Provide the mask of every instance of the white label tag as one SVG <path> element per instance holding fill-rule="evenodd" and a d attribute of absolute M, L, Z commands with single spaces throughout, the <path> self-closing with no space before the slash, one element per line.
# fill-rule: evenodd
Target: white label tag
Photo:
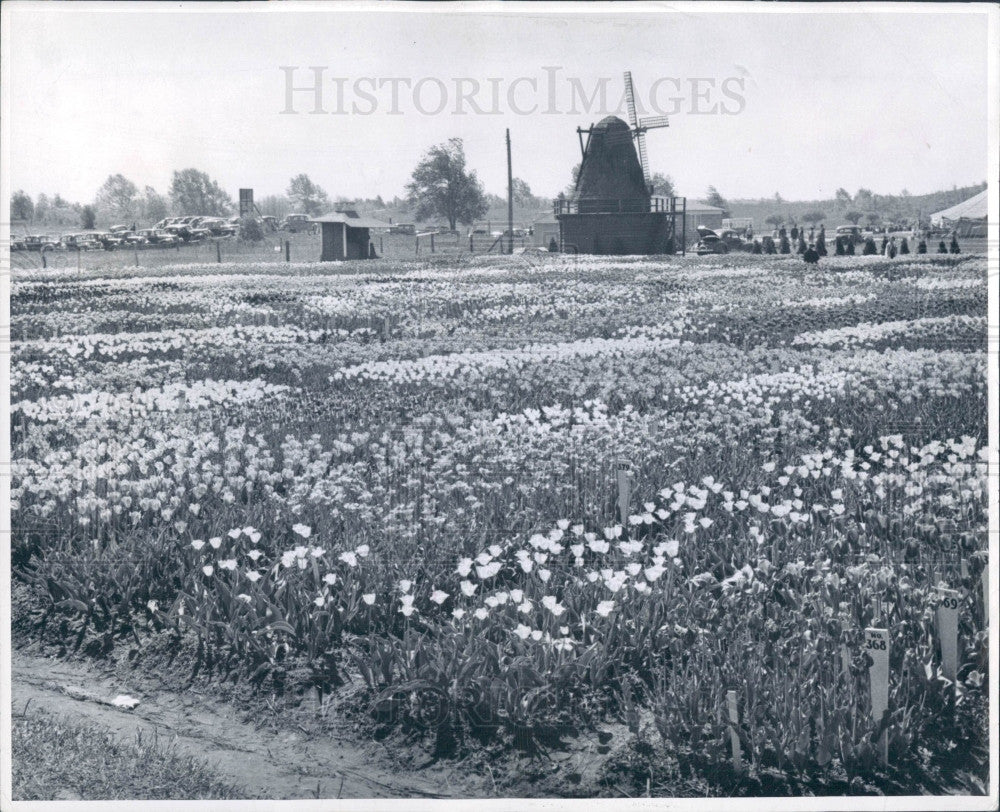
<path fill-rule="evenodd" d="M 872 665 L 870 669 L 870 685 L 872 716 L 876 723 L 880 721 L 884 713 L 888 708 L 889 641 L 888 629 L 868 628 L 865 631 L 865 650 L 872 660 Z M 879 741 L 880 759 L 884 765 L 888 763 L 888 743 L 887 734 L 883 733 Z"/>
<path fill-rule="evenodd" d="M 936 623 L 941 655 L 942 672 L 945 677 L 953 682 L 956 680 L 958 664 L 958 644 L 957 640 L 958 618 L 958 609 L 961 595 L 955 590 L 942 588 L 938 588 L 937 592 L 940 599 L 936 614 Z"/>
<path fill-rule="evenodd" d="M 623 528 L 627 531 L 628 525 L 628 518 L 630 510 L 631 485 L 630 474 L 630 464 L 624 461 L 617 463 L 617 476 L 618 504 L 620 519 Z"/>
<path fill-rule="evenodd" d="M 873 659 L 870 671 L 871 697 L 872 715 L 876 721 L 880 720 L 884 712 L 888 707 L 889 642 L 888 629 L 866 628 L 865 633 L 865 652 Z"/>

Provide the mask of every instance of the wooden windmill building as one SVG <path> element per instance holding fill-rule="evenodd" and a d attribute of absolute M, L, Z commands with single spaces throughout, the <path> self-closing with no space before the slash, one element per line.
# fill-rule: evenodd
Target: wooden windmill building
<path fill-rule="evenodd" d="M 682 235 L 676 234 L 675 223 L 678 219 L 683 224 L 683 198 L 652 197 L 644 134 L 647 130 L 669 126 L 666 116 L 637 120 L 631 74 L 625 72 L 625 87 L 631 126 L 618 117 L 609 116 L 586 130 L 577 128 L 581 140 L 582 162 L 574 191 L 571 198 L 555 201 L 555 214 L 560 226 L 561 250 L 598 254 L 651 254 L 674 253 L 676 247 L 683 247 Z"/>

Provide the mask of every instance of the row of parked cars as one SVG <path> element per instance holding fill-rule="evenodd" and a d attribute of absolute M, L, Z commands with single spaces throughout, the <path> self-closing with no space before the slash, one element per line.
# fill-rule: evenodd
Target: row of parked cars
<path fill-rule="evenodd" d="M 120 248 L 172 247 L 187 243 L 199 242 L 211 238 L 234 237 L 238 232 L 239 217 L 230 218 L 195 216 L 164 218 L 149 228 L 138 229 L 122 224 L 112 226 L 106 231 L 84 231 L 67 233 L 60 236 L 48 234 L 38 234 L 12 238 L 11 250 L 45 251 L 52 250 L 114 250 Z"/>
<path fill-rule="evenodd" d="M 180 216 L 164 218 L 149 228 L 139 229 L 123 224 L 112 226 L 105 231 L 96 230 L 67 233 L 61 235 L 39 234 L 12 237 L 11 250 L 45 251 L 52 250 L 114 250 L 118 248 L 169 247 L 212 239 L 235 237 L 239 232 L 240 217 Z M 272 232 L 277 231 L 316 233 L 318 227 L 306 214 L 291 214 L 282 220 L 266 214 L 260 218 L 265 229 Z"/>

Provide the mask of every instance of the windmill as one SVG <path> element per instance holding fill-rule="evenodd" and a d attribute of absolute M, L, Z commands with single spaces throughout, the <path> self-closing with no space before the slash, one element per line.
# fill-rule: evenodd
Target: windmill
<path fill-rule="evenodd" d="M 652 184 L 645 138 L 645 134 L 648 130 L 669 127 L 669 119 L 666 115 L 638 118 L 637 114 L 634 89 L 631 72 L 627 70 L 624 74 L 625 96 L 629 120 L 626 128 L 621 127 L 602 133 L 603 138 L 599 148 L 613 148 L 634 141 L 647 193 L 652 194 Z M 577 128 L 583 160 L 585 161 L 591 152 L 591 138 L 597 128 L 592 124 L 588 129 Z M 605 119 L 598 127 L 602 130 L 608 130 L 609 119 Z M 588 136 L 586 144 L 582 141 L 584 133 Z"/>
<path fill-rule="evenodd" d="M 669 126 L 668 118 L 664 116 L 638 118 L 631 72 L 624 72 L 625 92 L 629 121 L 611 115 L 585 129 L 577 127 L 582 157 L 572 196 L 555 200 L 554 209 L 560 228 L 561 249 L 598 254 L 672 254 L 675 249 L 676 221 L 683 223 L 685 207 L 676 205 L 677 198 L 653 199 L 645 137 L 646 131 Z"/>

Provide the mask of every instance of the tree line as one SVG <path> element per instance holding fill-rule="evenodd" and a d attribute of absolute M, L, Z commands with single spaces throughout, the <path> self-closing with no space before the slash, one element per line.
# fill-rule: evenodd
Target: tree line
<path fill-rule="evenodd" d="M 385 202 L 381 196 L 357 201 L 331 195 L 304 172 L 291 178 L 284 195 L 266 195 L 256 201 L 261 213 L 281 218 L 293 212 L 316 216 L 334 209 L 350 207 L 383 216 L 401 212 L 420 222 L 441 217 L 452 230 L 505 210 L 507 197 L 487 193 L 475 170 L 468 167 L 461 138 L 453 138 L 429 148 L 414 169 L 403 196 Z M 11 221 L 88 229 L 120 223 L 155 222 L 172 214 L 228 216 L 236 212 L 232 197 L 207 173 L 191 168 L 175 171 L 166 195 L 147 185 L 141 189 L 121 173 L 109 176 L 98 190 L 92 204 L 70 203 L 58 195 L 39 194 L 34 200 L 21 189 L 13 193 L 10 204 Z M 854 196 L 840 187 L 832 200 L 788 204 L 777 192 L 772 199 L 727 201 L 713 185 L 707 190 L 705 202 L 723 210 L 723 216 L 751 216 L 762 222 L 776 226 L 797 222 L 816 223 L 835 216 L 851 223 L 898 222 L 951 206 L 986 187 L 982 185 L 916 197 L 904 190 L 900 195 L 880 195 L 861 187 Z M 551 199 L 534 195 L 524 179 L 513 179 L 513 202 L 522 214 L 549 209 Z M 654 195 L 674 196 L 673 180 L 661 172 L 651 177 Z M 580 164 L 573 168 L 572 181 L 561 196 L 573 193 Z"/>
<path fill-rule="evenodd" d="M 898 195 L 878 194 L 867 188 L 859 188 L 853 195 L 842 187 L 837 189 L 832 199 L 792 202 L 784 200 L 778 192 L 771 198 L 733 200 L 728 206 L 735 216 L 753 217 L 755 221 L 778 227 L 800 223 L 815 224 L 824 220 L 868 226 L 915 223 L 919 220 L 926 221 L 930 214 L 947 208 L 965 200 L 986 188 L 985 183 L 915 196 L 904 188 Z"/>
<path fill-rule="evenodd" d="M 354 207 L 372 211 L 394 209 L 412 212 L 418 221 L 442 216 L 453 230 L 457 223 L 469 224 L 506 199 L 488 194 L 474 171 L 467 168 L 462 139 L 454 138 L 430 148 L 413 171 L 405 197 L 386 202 L 380 196 L 359 201 L 341 197 L 335 198 L 303 172 L 291 178 L 284 195 L 267 195 L 255 201 L 261 213 L 281 218 L 293 212 L 316 216 L 336 208 Z M 142 188 L 121 173 L 110 175 L 97 191 L 92 203 L 69 202 L 60 195 L 39 194 L 35 199 L 21 189 L 12 194 L 9 214 L 13 223 L 92 229 L 117 224 L 152 223 L 171 215 L 192 214 L 211 216 L 229 216 L 235 213 L 236 206 L 230 194 L 205 172 L 190 168 L 174 171 L 168 194 L 162 194 L 149 185 Z M 534 197 L 526 181 L 515 179 L 514 198 L 520 206 L 548 205 L 548 201 Z"/>

